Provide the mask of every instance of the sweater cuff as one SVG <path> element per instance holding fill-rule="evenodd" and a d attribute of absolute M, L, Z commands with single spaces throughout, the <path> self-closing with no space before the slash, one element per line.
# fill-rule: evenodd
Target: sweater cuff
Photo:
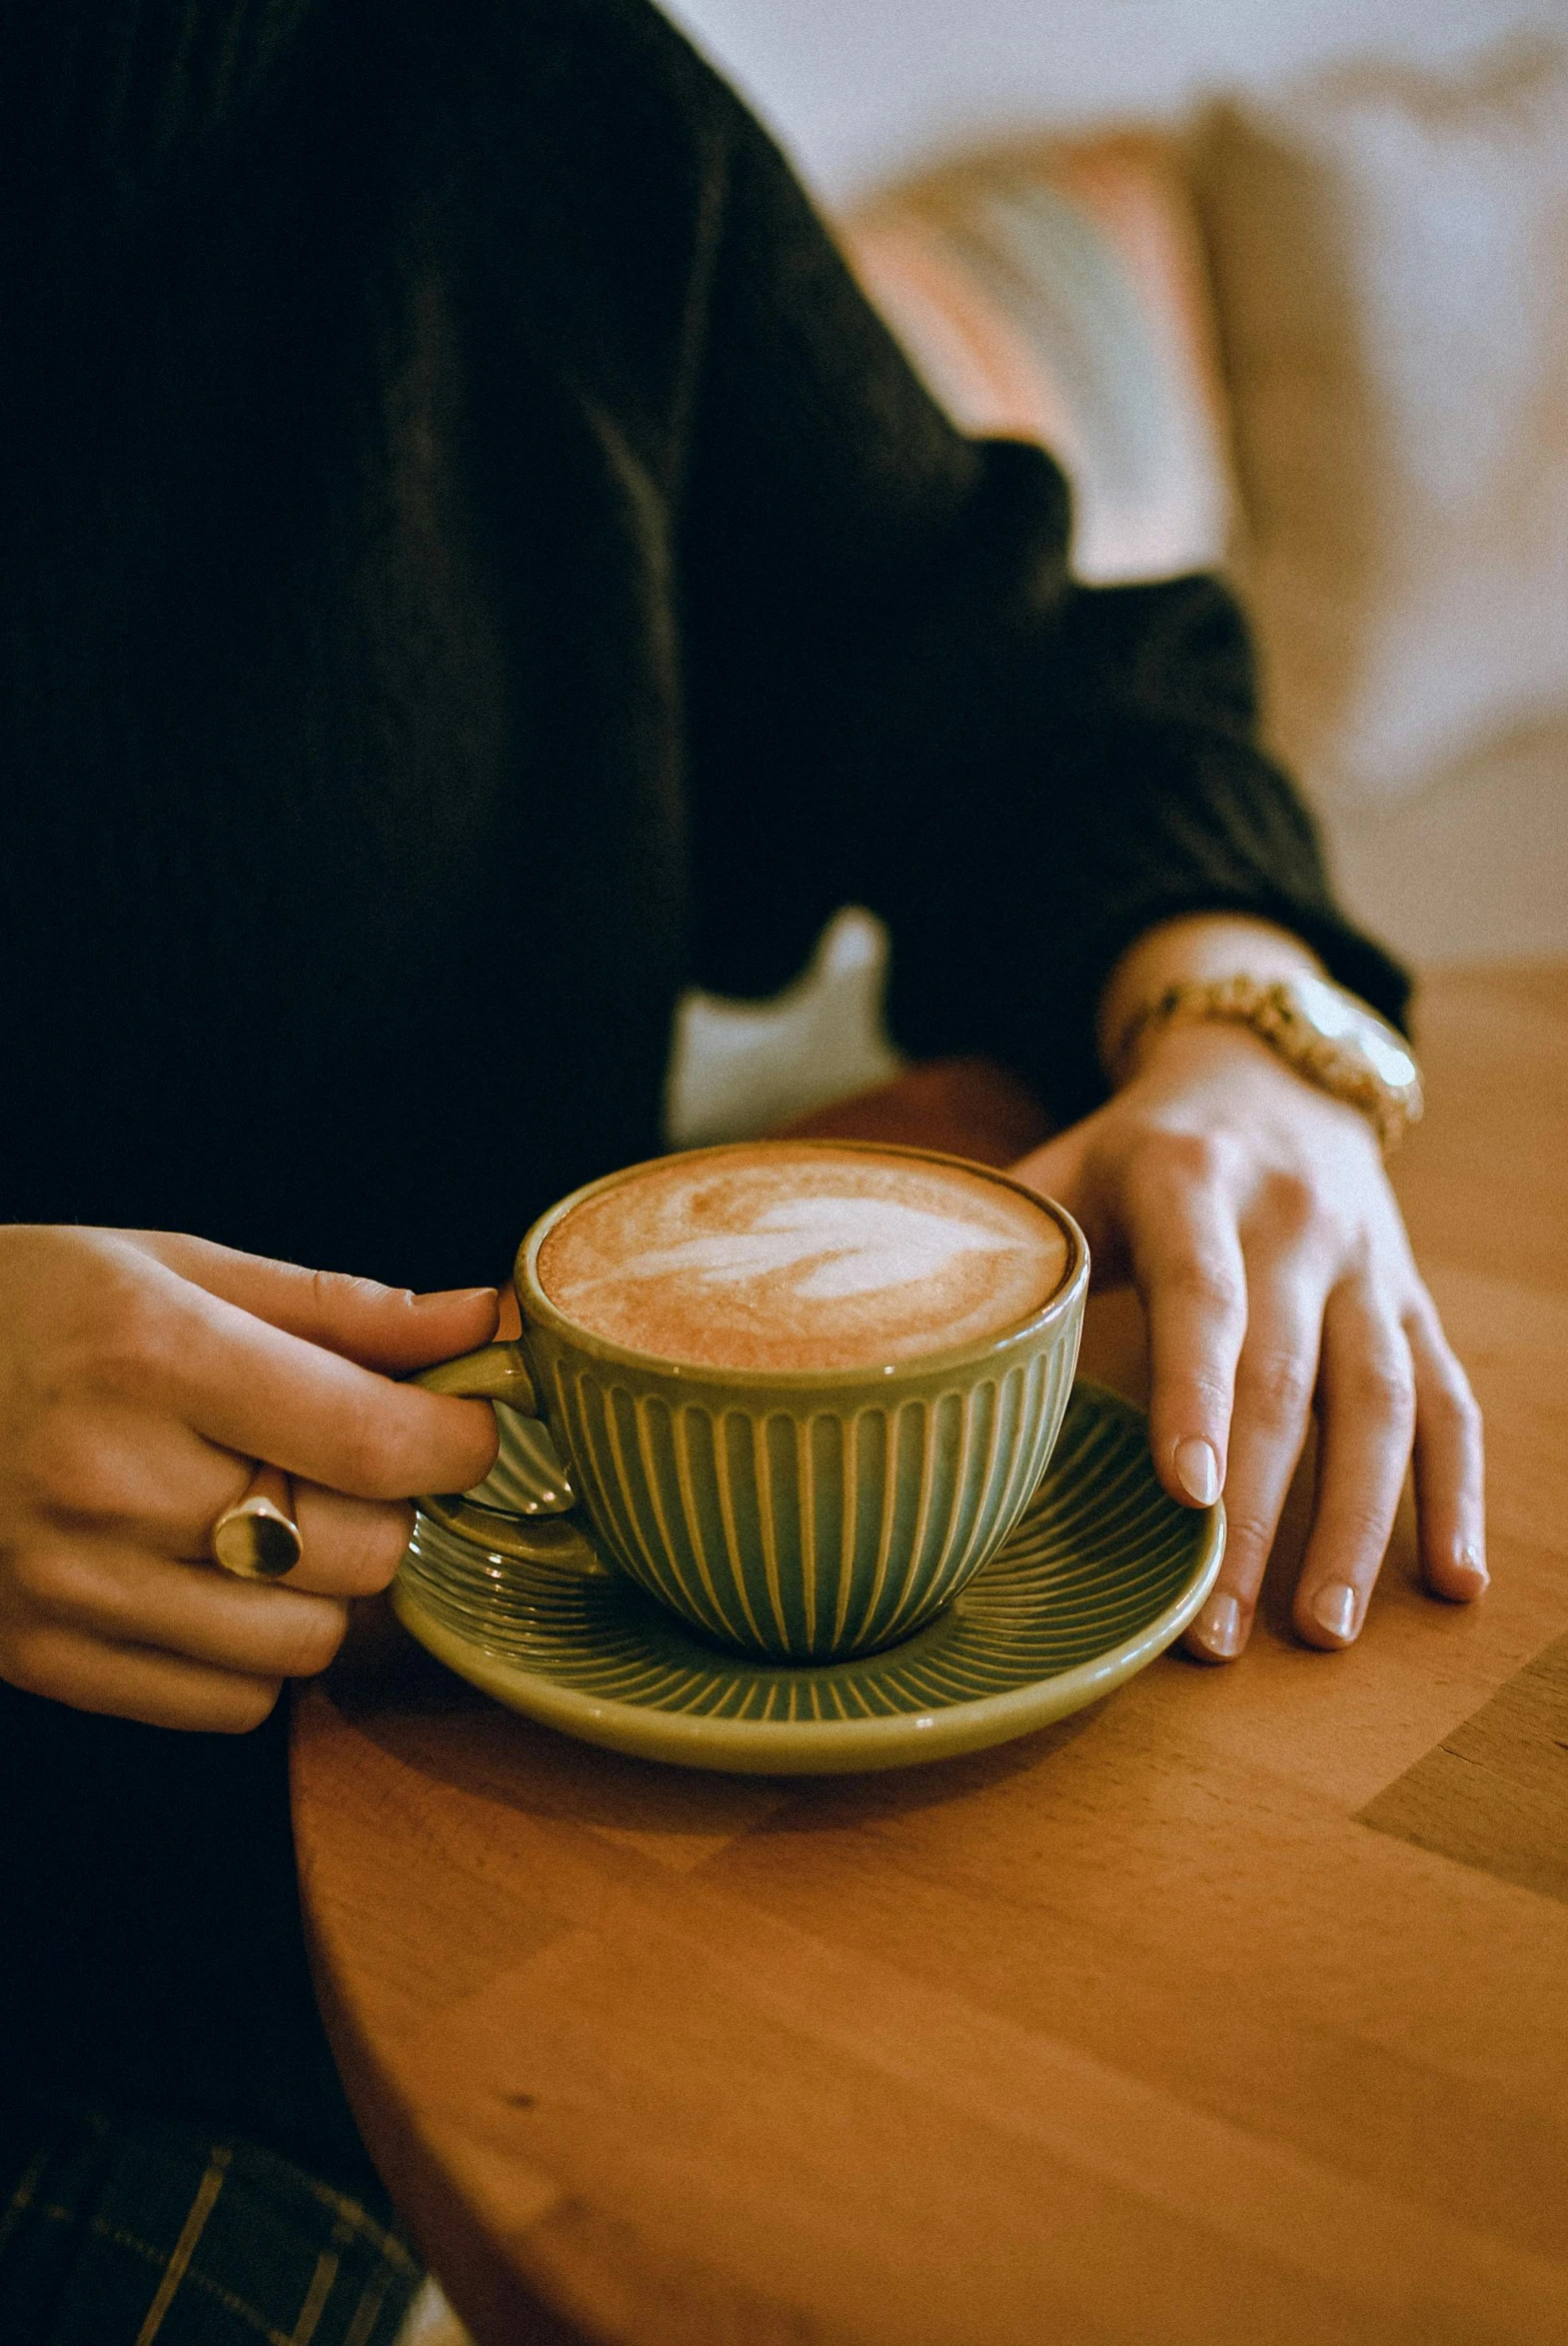
<path fill-rule="evenodd" d="M 1053 1112 L 1064 1124 L 1076 1121 L 1103 1103 L 1111 1090 L 1099 1061 L 1096 1039 L 1100 1001 L 1118 960 L 1149 930 L 1177 919 L 1208 916 L 1242 917 L 1264 921 L 1297 937 L 1322 963 L 1327 975 L 1407 1035 L 1412 982 L 1402 965 L 1331 906 L 1309 902 L 1277 889 L 1196 884 L 1164 886 L 1107 909 L 1085 944 L 1070 1001 L 1059 1004 L 1060 1019 L 1053 1019 L 1049 1049 L 1037 1045 L 1020 1071 L 1043 1092 Z"/>

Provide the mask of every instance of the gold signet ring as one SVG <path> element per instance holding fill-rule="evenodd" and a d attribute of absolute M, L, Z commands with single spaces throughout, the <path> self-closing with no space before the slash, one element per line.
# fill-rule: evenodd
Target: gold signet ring
<path fill-rule="evenodd" d="M 220 1514 L 212 1528 L 210 1543 L 213 1557 L 224 1569 L 240 1577 L 262 1580 L 280 1579 L 299 1563 L 303 1545 L 294 1513 L 293 1494 L 289 1476 L 274 1466 L 259 1464 L 243 1496 Z"/>

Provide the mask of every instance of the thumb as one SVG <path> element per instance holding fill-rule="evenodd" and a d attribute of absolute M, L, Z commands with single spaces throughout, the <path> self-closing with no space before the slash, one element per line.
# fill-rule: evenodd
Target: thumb
<path fill-rule="evenodd" d="M 1080 1182 L 1084 1151 L 1080 1127 L 1072 1127 L 1006 1169 L 1011 1177 L 1067 1206 L 1069 1210 L 1076 1212 L 1075 1195 Z"/>
<path fill-rule="evenodd" d="M 321 1270 L 253 1255 L 184 1233 L 125 1232 L 124 1239 L 192 1283 L 277 1328 L 365 1366 L 396 1375 L 483 1344 L 496 1332 L 499 1294 L 493 1286 L 419 1294 L 346 1272 Z"/>

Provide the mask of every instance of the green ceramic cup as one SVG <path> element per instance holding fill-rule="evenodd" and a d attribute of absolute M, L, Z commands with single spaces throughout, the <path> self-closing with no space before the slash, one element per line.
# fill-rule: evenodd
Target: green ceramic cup
<path fill-rule="evenodd" d="M 1056 1288 L 1031 1316 L 980 1341 L 879 1366 L 819 1371 L 699 1367 L 631 1349 L 571 1321 L 548 1296 L 537 1275 L 540 1250 L 553 1227 L 582 1201 L 646 1169 L 633 1168 L 577 1191 L 548 1210 L 524 1237 L 514 1270 L 523 1334 L 420 1373 L 430 1389 L 493 1400 L 546 1421 L 571 1486 L 520 1497 L 515 1511 L 457 1496 L 422 1498 L 422 1511 L 492 1553 L 579 1571 L 604 1571 L 606 1557 L 701 1632 L 728 1646 L 778 1659 L 816 1661 L 871 1651 L 903 1638 L 939 1610 L 1003 1543 L 1035 1490 L 1060 1427 L 1075 1367 L 1088 1275 L 1088 1245 L 1068 1213 L 999 1174 L 986 1174 L 1047 1213 L 1066 1239 L 1066 1267 Z M 954 1166 L 954 1158 L 875 1146 L 874 1154 Z M 575 1528 L 574 1507 L 589 1518 L 592 1544 Z"/>

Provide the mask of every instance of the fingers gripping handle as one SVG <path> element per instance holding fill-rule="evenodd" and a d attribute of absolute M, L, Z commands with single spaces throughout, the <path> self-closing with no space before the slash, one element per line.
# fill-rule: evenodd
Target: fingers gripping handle
<path fill-rule="evenodd" d="M 490 1552 L 579 1577 L 603 1577 L 608 1569 L 576 1526 L 563 1520 L 560 1513 L 523 1515 L 482 1503 L 461 1494 L 431 1494 L 418 1501 L 423 1513 L 450 1531 Z M 520 1343 L 505 1340 L 420 1371 L 412 1380 L 428 1390 L 454 1397 L 492 1400 L 532 1418 L 541 1415 L 535 1381 Z M 562 1494 L 567 1505 L 572 1503 L 569 1489 Z"/>

